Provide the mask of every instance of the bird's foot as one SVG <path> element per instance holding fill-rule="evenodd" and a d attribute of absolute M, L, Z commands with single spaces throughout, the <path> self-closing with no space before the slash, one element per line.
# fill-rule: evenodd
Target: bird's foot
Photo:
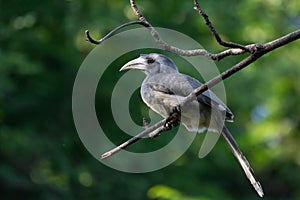
<path fill-rule="evenodd" d="M 181 111 L 180 106 L 176 106 L 173 110 L 172 112 L 167 119 L 165 124 L 164 125 L 165 129 L 168 130 L 172 129 L 174 127 L 178 126 L 180 122 L 181 115 Z"/>

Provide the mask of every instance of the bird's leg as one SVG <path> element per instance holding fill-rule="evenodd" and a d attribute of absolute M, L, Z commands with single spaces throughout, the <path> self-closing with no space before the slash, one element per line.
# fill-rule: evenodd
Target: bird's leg
<path fill-rule="evenodd" d="M 169 130 L 179 125 L 181 116 L 181 109 L 179 105 L 177 106 L 176 106 L 170 114 L 166 121 L 165 126 L 164 124 L 165 130 Z"/>
<path fill-rule="evenodd" d="M 162 132 L 170 130 L 178 125 L 179 125 L 181 116 L 181 111 L 180 106 L 176 106 L 171 113 L 168 118 L 167 118 L 165 123 L 164 126 L 161 127 L 157 129 L 151 133 L 150 132 L 149 137 L 154 138 L 160 135 Z"/>
<path fill-rule="evenodd" d="M 149 123 L 145 117 L 143 117 L 143 126 L 145 130 L 149 128 Z"/>

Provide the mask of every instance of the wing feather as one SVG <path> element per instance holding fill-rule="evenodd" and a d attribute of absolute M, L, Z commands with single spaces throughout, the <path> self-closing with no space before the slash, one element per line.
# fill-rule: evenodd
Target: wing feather
<path fill-rule="evenodd" d="M 158 91 L 166 94 L 180 96 L 185 97 L 189 95 L 192 91 L 202 85 L 199 81 L 187 75 L 179 73 L 165 73 L 156 75 L 155 75 L 145 79 L 146 83 L 151 85 L 151 87 L 154 91 Z M 226 120 L 231 121 L 233 120 L 233 114 L 227 106 L 226 106 L 212 91 L 208 90 L 196 97 L 198 101 L 207 105 L 213 108 L 213 109 L 225 112 L 226 116 Z"/>

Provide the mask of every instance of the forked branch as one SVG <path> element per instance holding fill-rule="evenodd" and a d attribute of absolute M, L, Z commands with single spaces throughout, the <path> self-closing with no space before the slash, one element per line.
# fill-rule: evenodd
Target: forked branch
<path fill-rule="evenodd" d="M 100 40 L 96 40 L 91 37 L 88 30 L 86 32 L 86 39 L 93 44 L 100 44 L 112 36 L 118 31 L 126 26 L 137 25 L 141 25 L 148 29 L 149 32 L 159 46 L 163 49 L 177 54 L 183 56 L 195 56 L 199 55 L 207 57 L 213 60 L 220 60 L 228 56 L 242 54 L 248 52 L 250 55 L 229 69 L 220 74 L 196 89 L 184 99 L 179 107 L 181 107 L 190 102 L 197 96 L 213 86 L 251 64 L 265 54 L 300 38 L 300 29 L 272 41 L 262 44 L 250 44 L 245 46 L 236 43 L 223 41 L 210 21 L 208 16 L 199 5 L 198 0 L 194 0 L 194 8 L 203 18 L 210 31 L 211 31 L 216 40 L 221 46 L 230 48 L 217 54 L 213 54 L 203 49 L 184 50 L 170 45 L 163 40 L 155 29 L 147 20 L 137 6 L 134 0 L 130 0 L 130 4 L 135 14 L 138 18 L 138 21 L 134 21 L 123 24 L 115 28 Z M 149 136 L 154 137 L 176 125 L 178 121 L 173 120 L 171 127 L 166 127 L 165 125 L 168 119 L 163 119 L 134 137 L 102 155 L 101 159 L 107 158 L 142 138 L 145 136 Z"/>
<path fill-rule="evenodd" d="M 241 70 L 249 65 L 264 55 L 280 47 L 296 40 L 300 38 L 300 30 L 297 30 L 282 37 L 267 43 L 263 44 L 251 45 L 251 50 L 252 54 L 219 75 L 208 81 L 204 84 L 197 88 L 184 99 L 178 107 L 182 107 L 186 104 L 194 100 L 194 98 L 210 88 Z M 169 130 L 164 127 L 165 123 L 166 123 L 167 119 L 163 119 L 154 125 L 148 128 L 141 133 L 137 135 L 131 139 L 125 142 L 113 149 L 101 155 L 101 159 L 106 158 L 114 154 L 142 138 L 143 137 L 154 133 L 155 135 L 159 134 L 164 131 Z M 174 124 L 175 126 L 176 122 L 175 120 Z"/>
<path fill-rule="evenodd" d="M 100 40 L 96 40 L 91 37 L 88 30 L 86 30 L 86 40 L 94 44 L 100 44 L 112 36 L 118 31 L 123 28 L 127 26 L 134 25 L 134 24 L 141 25 L 147 28 L 149 32 L 157 44 L 163 49 L 174 53 L 178 55 L 185 56 L 195 56 L 199 55 L 204 56 L 213 60 L 217 60 L 218 61 L 230 55 L 238 55 L 246 52 L 250 52 L 249 46 L 244 46 L 236 43 L 223 41 L 210 21 L 207 14 L 201 9 L 197 0 L 194 0 L 194 9 L 198 11 L 198 13 L 202 16 L 206 23 L 206 24 L 214 36 L 218 43 L 222 46 L 231 48 L 216 54 L 211 53 L 204 49 L 199 49 L 185 50 L 171 45 L 167 43 L 161 38 L 159 34 L 156 30 L 147 20 L 137 6 L 134 0 L 130 0 L 130 4 L 135 14 L 139 20 L 126 23 L 119 26 L 114 29 L 101 39 Z"/>

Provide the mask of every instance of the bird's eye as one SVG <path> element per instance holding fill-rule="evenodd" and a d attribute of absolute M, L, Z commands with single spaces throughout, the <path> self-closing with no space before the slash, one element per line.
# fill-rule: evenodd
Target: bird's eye
<path fill-rule="evenodd" d="M 150 64 L 154 63 L 156 61 L 152 58 L 147 57 L 146 60 L 147 58 L 147 63 Z"/>

